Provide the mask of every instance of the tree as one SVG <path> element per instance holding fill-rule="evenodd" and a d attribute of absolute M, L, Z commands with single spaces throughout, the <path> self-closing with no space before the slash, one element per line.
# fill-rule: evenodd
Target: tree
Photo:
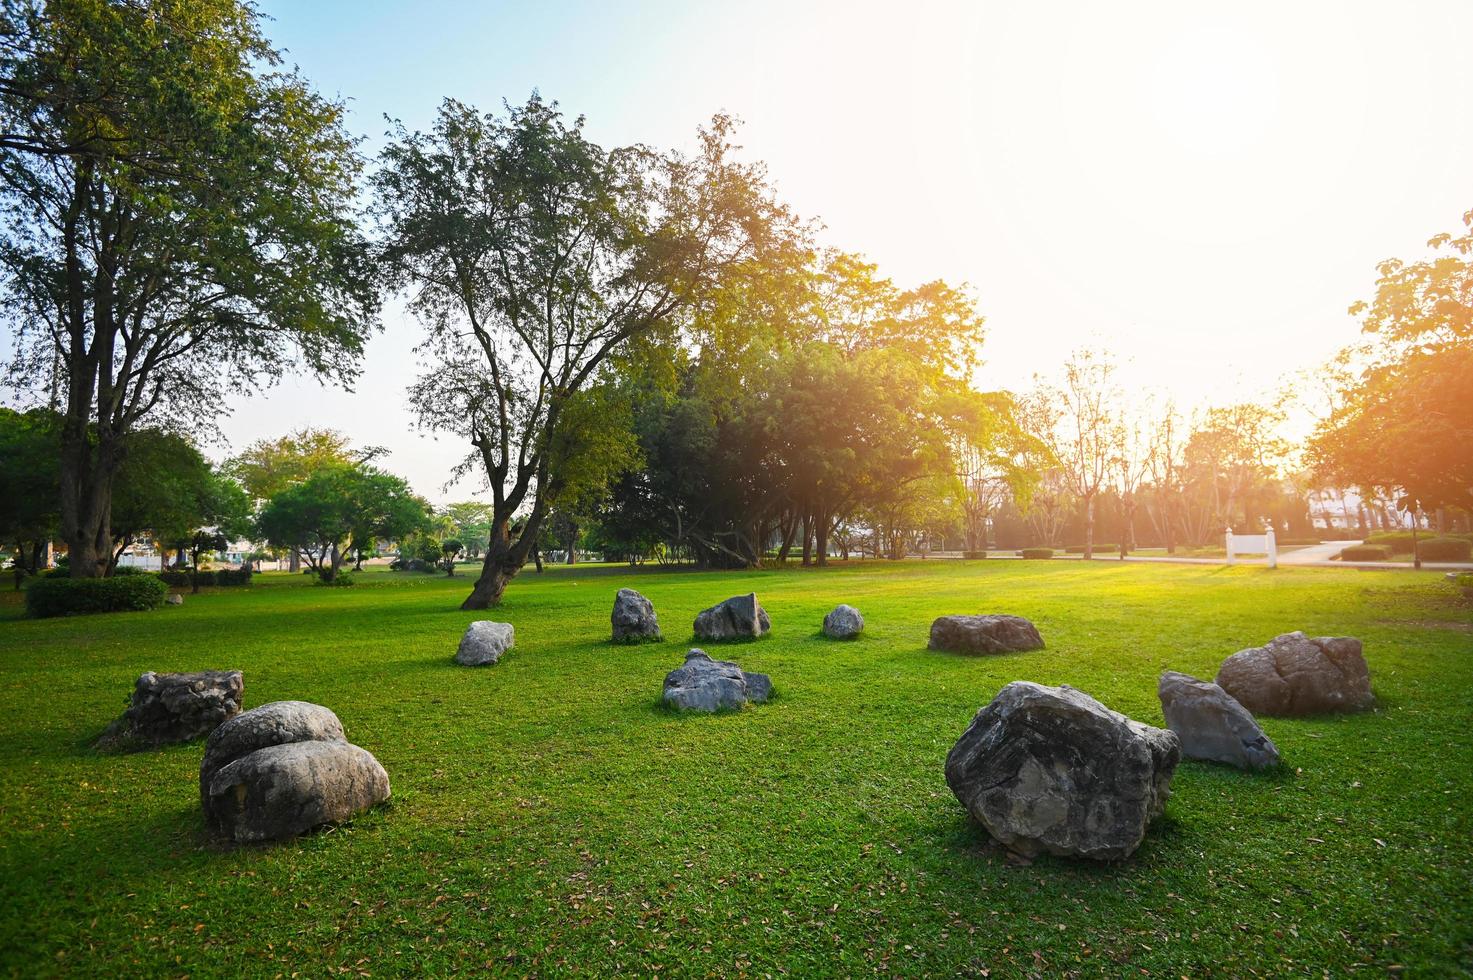
<path fill-rule="evenodd" d="M 55 413 L 42 409 L 20 412 L 0 407 L 0 541 L 15 548 L 13 564 L 17 589 L 26 574 L 38 574 L 42 567 L 43 553 L 57 532 L 60 522 L 59 493 L 59 470 L 57 456 L 60 421 Z"/>
<path fill-rule="evenodd" d="M 467 557 L 474 559 L 482 554 L 489 541 L 492 515 L 490 505 L 477 501 L 465 501 L 447 505 L 438 512 L 462 544 Z"/>
<path fill-rule="evenodd" d="M 1112 379 L 1115 366 L 1103 353 L 1087 350 L 1073 352 L 1065 363 L 1063 388 L 1042 387 L 1037 397 L 1051 401 L 1057 406 L 1057 423 L 1041 434 L 1046 439 L 1065 476 L 1070 491 L 1083 507 L 1085 516 L 1084 559 L 1092 559 L 1096 500 L 1110 473 L 1115 455 L 1119 392 Z"/>
<path fill-rule="evenodd" d="M 207 470 L 206 478 L 197 489 L 193 503 L 194 511 L 189 520 L 172 527 L 160 527 L 155 532 L 160 542 L 169 542 L 185 550 L 189 556 L 192 594 L 199 591 L 200 558 L 205 552 L 224 550 L 230 542 L 249 533 L 252 523 L 250 500 L 242 486 L 228 476 Z"/>
<path fill-rule="evenodd" d="M 428 526 L 428 506 L 414 494 L 403 479 L 367 466 L 334 464 L 318 469 L 304 481 L 289 486 L 270 499 L 258 518 L 259 529 L 273 545 L 298 549 L 305 554 L 310 566 L 325 583 L 335 581 L 345 554 L 353 541 L 369 541 L 379 538 L 401 538 Z M 432 561 L 440 558 L 438 547 Z"/>
<path fill-rule="evenodd" d="M 479 609 L 494 605 L 535 548 L 547 515 L 567 487 L 567 467 L 581 455 L 583 431 L 568 422 L 609 359 L 645 333 L 672 329 L 724 274 L 759 259 L 787 217 L 770 199 L 760 169 L 731 161 L 730 120 L 720 116 L 701 134 L 700 151 L 694 158 L 631 147 L 608 151 L 584 138 L 582 118 L 567 123 L 555 104 L 535 96 L 500 119 L 451 100 L 444 102 L 431 133 L 411 133 L 399 124 L 374 181 L 384 236 L 382 258 L 398 286 L 415 288 L 411 307 L 429 328 L 424 350 L 438 366 L 414 388 L 413 404 L 426 428 L 464 434 L 474 449 L 462 468 L 482 470 L 492 490 L 493 523 L 482 572 L 462 608 Z M 525 519 L 514 534 L 511 518 L 523 509 Z"/>
<path fill-rule="evenodd" d="M 112 537 L 109 554 L 109 575 L 129 546 L 150 534 L 164 556 L 172 545 L 183 557 L 195 529 L 210 523 L 205 505 L 216 477 L 206 459 L 188 439 L 178 434 L 154 428 L 143 428 L 130 432 L 125 442 L 126 451 L 114 482 L 110 524 Z"/>
<path fill-rule="evenodd" d="M 61 529 L 76 577 L 103 575 L 110 555 L 112 491 L 130 432 L 164 413 L 205 425 L 219 412 L 219 389 L 274 379 L 300 358 L 317 374 L 349 381 L 377 310 L 373 274 L 350 208 L 360 161 L 341 123 L 343 107 L 318 97 L 293 71 L 286 71 L 261 32 L 255 7 L 232 0 L 97 2 L 55 0 L 42 6 L 13 3 L 0 95 L 0 277 L 18 340 L 10 376 L 16 387 L 53 395 L 62 407 L 60 474 Z"/>

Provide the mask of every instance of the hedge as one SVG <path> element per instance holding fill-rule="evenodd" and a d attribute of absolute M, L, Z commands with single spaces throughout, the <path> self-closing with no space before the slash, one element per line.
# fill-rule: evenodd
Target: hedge
<path fill-rule="evenodd" d="M 1357 545 L 1343 549 L 1339 555 L 1340 559 L 1346 561 L 1384 561 L 1389 560 L 1391 553 L 1387 547 L 1379 545 Z"/>
<path fill-rule="evenodd" d="M 1473 543 L 1461 537 L 1438 537 L 1418 541 L 1417 554 L 1423 561 L 1446 562 L 1468 561 L 1473 555 Z"/>
<path fill-rule="evenodd" d="M 1118 552 L 1120 546 L 1115 543 L 1096 543 L 1092 545 L 1092 551 L 1096 553 L 1111 552 Z M 1083 554 L 1085 551 L 1085 545 L 1078 545 L 1076 546 L 1070 546 L 1065 549 L 1065 554 Z"/>
<path fill-rule="evenodd" d="M 965 559 L 985 559 L 989 556 L 986 550 L 964 550 L 961 555 Z"/>
<path fill-rule="evenodd" d="M 26 587 L 26 609 L 31 616 L 41 618 L 80 613 L 147 610 L 160 606 L 168 593 L 168 587 L 159 578 L 149 575 L 127 575 L 120 577 L 83 579 L 59 578 L 37 578 Z"/>
<path fill-rule="evenodd" d="M 202 570 L 198 574 L 198 584 L 202 586 L 227 586 L 250 585 L 252 574 L 251 568 L 247 565 L 237 569 Z M 167 569 L 156 573 L 156 577 L 168 585 L 178 587 L 184 587 L 193 585 L 192 571 L 187 570 Z"/>
<path fill-rule="evenodd" d="M 1054 555 L 1054 550 L 1050 548 L 1025 548 L 1018 553 L 1023 559 L 1051 559 Z"/>

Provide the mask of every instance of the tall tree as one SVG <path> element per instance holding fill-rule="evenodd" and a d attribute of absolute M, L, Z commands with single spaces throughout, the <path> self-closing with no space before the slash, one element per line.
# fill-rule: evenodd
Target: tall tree
<path fill-rule="evenodd" d="M 376 290 L 351 207 L 360 160 L 341 123 L 343 108 L 320 97 L 280 60 L 260 31 L 255 6 L 233 0 L 51 0 L 43 5 L 21 4 L 0 61 L 7 77 L 0 84 L 0 272 L 19 343 L 10 380 L 61 405 L 61 522 L 76 577 L 103 575 L 108 568 L 112 486 L 126 451 L 126 435 L 162 411 L 206 425 L 219 410 L 219 391 L 278 377 L 300 357 L 317 374 L 349 381 L 376 312 Z"/>
<path fill-rule="evenodd" d="M 1052 410 L 1035 410 L 1034 417 L 1042 419 L 1052 418 L 1052 424 L 1045 424 L 1036 434 L 1047 442 L 1067 482 L 1068 489 L 1083 508 L 1085 535 L 1083 558 L 1092 559 L 1097 499 L 1110 474 L 1116 446 L 1119 392 L 1113 379 L 1114 365 L 1104 353 L 1085 349 L 1073 352 L 1064 364 L 1062 386 L 1042 385 L 1032 396 L 1034 400 L 1052 406 Z"/>
<path fill-rule="evenodd" d="M 60 421 L 54 412 L 36 408 L 23 413 L 0 407 L 0 542 L 15 549 L 13 564 L 17 589 L 24 575 L 38 573 L 43 566 L 43 554 L 60 527 L 58 447 Z"/>
<path fill-rule="evenodd" d="M 383 258 L 401 286 L 415 288 L 411 306 L 429 328 L 425 350 L 438 366 L 414 391 L 414 404 L 424 426 L 467 436 L 474 450 L 464 465 L 484 473 L 493 497 L 493 527 L 481 574 L 462 608 L 477 609 L 496 604 L 539 540 L 544 519 L 566 487 L 566 469 L 583 449 L 568 419 L 609 358 L 642 334 L 675 327 L 721 278 L 760 258 L 788 222 L 771 198 L 760 169 L 731 160 L 730 120 L 720 116 L 701 135 L 699 152 L 692 157 L 635 147 L 606 150 L 585 138 L 582 118 L 568 122 L 555 105 L 535 96 L 502 118 L 447 100 L 428 134 L 397 127 L 375 179 L 384 234 Z M 525 507 L 525 518 L 514 531 L 511 517 Z"/>

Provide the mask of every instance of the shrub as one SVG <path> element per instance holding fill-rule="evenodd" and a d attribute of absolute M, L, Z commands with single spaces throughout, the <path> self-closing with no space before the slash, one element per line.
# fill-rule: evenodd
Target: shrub
<path fill-rule="evenodd" d="M 40 573 L 40 577 L 47 579 L 64 579 L 70 577 L 69 567 L 63 565 L 59 565 Z"/>
<path fill-rule="evenodd" d="M 149 574 L 145 569 L 134 566 L 129 566 L 119 565 L 114 567 L 111 573 L 111 577 L 130 576 Z"/>
<path fill-rule="evenodd" d="M 79 613 L 122 611 L 140 611 L 155 608 L 162 604 L 169 590 L 159 578 L 149 575 L 126 575 L 121 577 L 82 579 L 55 577 L 39 578 L 32 581 L 26 590 L 26 605 L 29 615 L 40 618 Z"/>
<path fill-rule="evenodd" d="M 1439 537 L 1418 541 L 1417 554 L 1423 561 L 1444 562 L 1468 561 L 1473 555 L 1473 543 L 1461 537 Z"/>
<path fill-rule="evenodd" d="M 1025 559 L 1051 559 L 1054 555 L 1054 550 L 1050 548 L 1026 548 L 1019 552 L 1020 556 Z"/>
<path fill-rule="evenodd" d="M 1344 561 L 1385 561 L 1390 558 L 1391 552 L 1387 547 L 1380 545 L 1359 545 L 1343 548 L 1338 557 Z"/>
<path fill-rule="evenodd" d="M 1119 551 L 1119 545 L 1115 543 L 1096 543 L 1091 547 L 1094 553 L 1110 552 L 1113 553 Z M 1065 554 L 1083 554 L 1085 550 L 1084 544 L 1075 546 L 1070 546 L 1065 549 Z"/>
<path fill-rule="evenodd" d="M 348 572 L 340 572 L 331 580 L 326 580 L 319 576 L 314 583 L 315 585 L 333 587 L 353 585 L 355 581 L 354 576 Z"/>
<path fill-rule="evenodd" d="M 252 572 L 248 566 L 238 569 L 202 570 L 198 573 L 198 582 L 200 586 L 227 586 L 250 585 Z M 156 574 L 158 578 L 170 586 L 179 587 L 190 587 L 194 580 L 189 570 L 166 569 Z"/>
<path fill-rule="evenodd" d="M 988 557 L 987 550 L 964 550 L 961 555 L 965 559 L 984 559 Z"/>

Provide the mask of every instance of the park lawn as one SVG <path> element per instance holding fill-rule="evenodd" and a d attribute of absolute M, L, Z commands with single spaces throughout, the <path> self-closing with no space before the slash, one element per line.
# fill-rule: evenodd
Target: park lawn
<path fill-rule="evenodd" d="M 738 573 L 663 572 L 589 566 L 520 577 L 491 617 L 515 623 L 518 646 L 493 668 L 457 668 L 450 659 L 470 614 L 456 610 L 469 580 L 369 571 L 351 588 L 313 588 L 303 576 L 265 575 L 248 589 L 217 589 L 157 611 L 29 622 L 10 598 L 0 608 L 0 964 L 8 974 L 285 975 L 443 973 L 750 973 L 1226 976 L 1343 973 L 1360 966 L 1445 977 L 1473 964 L 1473 635 L 1469 605 L 1434 573 L 1068 562 L 912 562 Z M 1133 859 L 1112 865 L 1047 858 L 1013 867 L 948 792 L 942 759 L 976 710 L 1012 679 L 1071 684 L 1144 722 L 1162 724 L 1155 682 L 1165 668 L 1211 677 L 1223 656 L 1293 628 L 1363 637 L 1380 708 L 1362 715 L 1263 721 L 1288 764 L 1268 776 L 1188 761 L 1178 769 L 1167 809 Z M 375 753 L 393 779 L 393 801 L 345 826 L 278 846 L 223 849 L 203 840 L 197 785 L 200 744 L 124 756 L 97 756 L 86 745 L 120 710 L 140 671 L 242 667 L 247 707 L 282 698 L 322 702 L 340 714 L 351 740 Z M 694 613 L 724 597 L 755 588 L 775 622 L 771 637 L 719 651 L 774 678 L 775 700 L 734 714 L 683 718 L 658 706 L 662 675 L 682 661 Z M 1044 652 L 973 658 L 926 651 L 928 622 L 949 612 L 1011 612 L 1033 618 L 1049 645 Z M 636 586 L 654 601 L 669 642 L 618 648 L 606 642 L 614 590 Z M 819 635 L 821 616 L 840 600 L 860 606 L 868 624 L 861 640 L 838 644 Z"/>

